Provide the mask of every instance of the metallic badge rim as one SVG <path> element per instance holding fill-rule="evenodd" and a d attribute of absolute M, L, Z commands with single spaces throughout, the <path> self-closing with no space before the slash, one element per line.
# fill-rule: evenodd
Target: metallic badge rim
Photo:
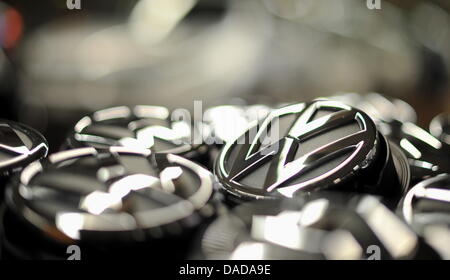
<path fill-rule="evenodd" d="M 366 144 L 371 146 L 369 147 L 364 147 L 367 152 L 363 155 L 364 159 L 361 159 L 361 162 L 355 163 L 353 167 L 349 168 L 350 162 L 344 166 L 340 166 L 339 170 L 335 171 L 326 178 L 322 178 L 323 180 L 327 180 L 335 174 L 342 171 L 344 169 L 350 169 L 341 179 L 342 181 L 353 174 L 358 167 L 362 167 L 363 164 L 367 166 L 370 164 L 377 151 L 378 139 L 375 124 L 369 116 L 363 112 L 340 102 L 326 99 L 317 99 L 311 102 L 294 104 L 272 111 L 267 118 L 265 122 L 269 119 L 284 114 L 298 114 L 298 118 L 294 123 L 314 104 L 328 104 L 330 107 L 334 105 L 336 109 L 348 110 L 361 116 L 365 122 L 367 130 L 361 130 L 357 133 L 367 131 L 366 142 L 374 142 Z M 275 198 L 275 196 L 261 192 L 253 192 L 245 188 L 245 187 L 241 189 L 237 183 L 233 182 L 229 182 L 228 175 L 229 175 L 225 167 L 225 163 L 229 152 L 239 137 L 243 136 L 257 125 L 257 122 L 253 122 L 250 128 L 236 139 L 227 143 L 222 150 L 215 164 L 214 170 L 217 177 L 218 177 L 222 187 L 226 192 L 245 200 L 248 199 L 266 199 Z M 317 180 L 312 179 L 301 183 L 288 186 L 289 187 L 296 188 L 300 187 L 306 189 L 317 184 Z M 354 161 L 354 155 L 361 151 L 358 150 L 352 154 L 351 161 Z"/>

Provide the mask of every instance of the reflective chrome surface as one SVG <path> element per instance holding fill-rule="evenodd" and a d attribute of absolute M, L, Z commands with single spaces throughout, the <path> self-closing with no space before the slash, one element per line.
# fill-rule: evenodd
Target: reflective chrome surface
<path fill-rule="evenodd" d="M 450 114 L 448 113 L 442 113 L 433 118 L 431 122 L 430 121 L 430 125 L 429 129 L 431 134 L 442 141 L 450 145 Z"/>
<path fill-rule="evenodd" d="M 21 122 L 42 132 L 49 144 L 38 147 L 41 138 L 31 139 L 35 132 L 19 125 L 0 125 L 0 203 L 4 189 L 8 190 L 8 207 L 0 208 L 0 221 L 6 231 L 0 231 L 0 259 L 5 256 L 20 259 L 68 258 L 66 249 L 80 245 L 83 260 L 138 259 L 146 261 L 147 275 L 154 275 L 155 259 L 176 260 L 185 258 L 189 249 L 200 251 L 194 239 L 213 221 L 203 241 L 203 253 L 209 258 L 216 256 L 227 259 L 366 259 L 379 248 L 382 259 L 432 258 L 434 250 L 443 258 L 450 260 L 447 181 L 442 173 L 450 174 L 449 120 L 444 113 L 429 122 L 438 113 L 450 111 L 450 1 L 365 0 L 78 0 L 9 0 L 0 2 L 0 118 Z M 200 187 L 210 174 L 187 160 L 193 160 L 214 171 L 223 186 Z M 410 211 L 409 227 L 401 221 L 404 195 Z M 303 102 L 334 93 L 318 106 Z M 49 148 L 53 151 L 76 148 L 55 154 L 37 164 Z M 194 113 L 184 123 L 176 117 L 189 111 Z M 243 200 L 263 200 L 242 208 Z M 299 275 L 304 276 L 303 267 L 295 267 Z M 193 119 L 200 127 L 190 126 Z M 432 248 L 424 253 L 427 242 Z M 343 93 L 338 90 L 362 93 Z"/>
<path fill-rule="evenodd" d="M 206 207 L 213 192 L 212 176 L 209 171 L 188 160 L 172 154 L 161 154 L 153 156 L 149 150 L 133 149 L 122 147 L 111 147 L 107 150 L 97 150 L 93 148 L 83 148 L 51 154 L 45 163 L 34 162 L 22 171 L 19 184 L 10 188 L 8 206 L 45 234 L 60 242 L 69 243 L 79 240 L 86 242 L 100 242 L 104 239 L 120 242 L 138 241 L 140 236 L 146 240 L 149 230 L 168 227 L 168 232 L 178 227 L 178 234 L 183 233 L 183 227 L 195 226 L 200 220 L 201 215 L 197 211 Z"/>
<path fill-rule="evenodd" d="M 402 206 L 402 212 L 405 219 L 408 223 L 412 225 L 415 230 L 420 233 L 429 244 L 445 259 L 450 259 L 450 175 L 443 174 L 423 181 L 413 187 L 407 194 L 404 199 Z"/>
<path fill-rule="evenodd" d="M 69 137 L 66 144 L 69 148 L 87 147 L 102 148 L 106 148 L 110 146 L 121 146 L 142 149 L 150 149 L 155 152 L 181 154 L 189 156 L 194 156 L 188 153 L 195 154 L 195 150 L 201 145 L 201 133 L 194 133 L 194 129 L 199 129 L 184 120 L 176 121 L 171 121 L 170 111 L 165 107 L 142 105 L 132 107 L 121 106 L 97 111 L 90 115 L 83 118 L 74 126 L 74 130 Z M 200 139 L 194 139 L 196 137 Z"/>
<path fill-rule="evenodd" d="M 340 101 L 366 112 L 375 122 L 390 122 L 394 120 L 397 120 L 401 122 L 410 122 L 415 123 L 417 119 L 417 114 L 411 105 L 400 99 L 396 98 L 390 98 L 378 93 L 369 93 L 364 95 L 356 93 L 338 93 L 327 98 Z"/>
<path fill-rule="evenodd" d="M 33 129 L 21 124 L 6 120 L 0 120 L 0 173 L 9 172 L 18 167 L 22 168 L 32 161 L 45 157 L 48 151 L 48 144 L 44 137 L 38 132 Z"/>
<path fill-rule="evenodd" d="M 387 135 L 388 138 L 396 143 L 403 151 L 408 158 L 409 163 L 411 167 L 412 178 L 412 182 L 416 183 L 431 176 L 434 176 L 443 173 L 450 172 L 450 145 L 446 144 L 415 124 L 408 122 L 403 123 L 397 122 L 391 122 L 388 126 L 389 133 Z"/>
<path fill-rule="evenodd" d="M 264 120 L 260 126 L 255 125 L 234 141 L 227 144 L 222 151 L 216 165 L 215 172 L 226 190 L 236 196 L 247 198 L 265 198 L 275 194 L 292 197 L 296 191 L 328 186 L 337 184 L 370 165 L 376 153 L 377 143 L 377 133 L 374 123 L 365 113 L 337 101 L 323 100 L 317 100 L 311 103 L 301 103 L 288 106 L 275 110 Z"/>
<path fill-rule="evenodd" d="M 234 140 L 249 128 L 254 121 L 260 122 L 265 119 L 272 109 L 268 106 L 262 105 L 236 106 L 238 105 L 222 105 L 207 109 L 204 114 L 204 118 L 211 140 L 212 144 L 217 144 L 221 145 Z"/>
<path fill-rule="evenodd" d="M 359 196 L 352 194 L 324 193 L 308 200 L 292 199 L 253 202 L 241 205 L 234 209 L 231 214 L 220 217 L 208 228 L 203 236 L 201 244 L 203 256 L 208 259 L 251 259 L 255 260 L 268 259 L 367 259 L 370 255 L 369 246 L 377 247 L 381 259 L 408 259 L 418 257 L 419 253 L 419 240 L 415 233 L 399 218 L 381 203 L 378 198 L 371 196 Z"/>
<path fill-rule="evenodd" d="M 431 134 L 416 124 L 417 114 L 411 106 L 402 100 L 393 98 L 389 98 L 377 93 L 370 93 L 365 95 L 354 93 L 342 93 L 328 98 L 339 100 L 366 112 L 375 122 L 379 131 L 400 147 L 407 157 L 412 170 L 412 179 L 414 183 L 431 176 L 446 172 L 450 172 L 450 146 L 444 141 L 445 135 L 443 128 L 442 116 L 436 118 L 430 125 Z"/>

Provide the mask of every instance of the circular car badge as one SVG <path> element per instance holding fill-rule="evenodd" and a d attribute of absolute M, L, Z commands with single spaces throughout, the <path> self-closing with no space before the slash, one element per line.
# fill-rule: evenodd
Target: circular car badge
<path fill-rule="evenodd" d="M 129 248 L 140 242 L 145 242 L 152 246 L 158 246 L 164 238 L 185 238 L 188 231 L 199 225 L 203 218 L 212 214 L 214 209 L 210 202 L 213 191 L 212 176 L 210 172 L 189 160 L 173 154 L 161 154 L 153 155 L 150 150 L 135 150 L 123 147 L 111 147 L 106 150 L 84 148 L 65 151 L 50 155 L 44 163 L 34 162 L 20 173 L 20 182 L 8 189 L 8 207 L 14 215 L 23 220 L 25 224 L 31 226 L 42 236 L 57 244 L 81 244 L 91 248 L 93 252 L 103 244 L 111 244 L 115 247 Z M 5 236 L 16 238 L 14 234 L 21 231 L 12 223 L 5 232 Z M 160 256 L 167 254 L 174 256 L 182 251 L 182 247 L 178 247 L 177 252 L 160 252 Z M 151 242 L 158 238 L 160 242 Z"/>
<path fill-rule="evenodd" d="M 450 259 L 450 175 L 446 174 L 442 174 L 423 181 L 414 186 L 406 195 L 402 204 L 402 212 L 405 219 L 438 253 L 445 259 Z"/>
<path fill-rule="evenodd" d="M 430 126 L 429 129 L 432 135 L 444 142 L 450 145 L 450 114 L 446 113 L 442 113 L 433 118 L 434 119 L 430 122 Z"/>
<path fill-rule="evenodd" d="M 431 134 L 426 131 L 415 124 L 417 116 L 413 108 L 408 104 L 400 99 L 388 98 L 380 94 L 374 93 L 363 95 L 355 93 L 347 93 L 329 97 L 333 99 L 339 100 L 357 108 L 367 113 L 375 122 L 379 131 L 386 136 L 389 140 L 398 145 L 407 157 L 410 166 L 412 177 L 412 182 L 416 183 L 428 177 L 437 175 L 441 173 L 450 172 L 450 147 L 445 140 L 446 134 L 445 115 L 443 114 L 436 117 L 430 125 Z"/>
<path fill-rule="evenodd" d="M 226 144 L 216 163 L 215 172 L 227 194 L 232 197 L 245 200 L 275 197 L 279 196 L 292 197 L 298 191 L 308 191 L 337 186 L 345 185 L 362 192 L 377 192 L 361 186 L 366 179 L 374 181 L 370 185 L 379 185 L 378 180 L 390 169 L 395 169 L 392 159 L 390 146 L 382 136 L 378 134 L 374 122 L 363 112 L 337 101 L 325 100 L 316 100 L 310 103 L 302 103 L 291 105 L 272 111 L 263 122 L 250 128 L 237 139 Z M 397 178 L 388 185 L 396 185 Z"/>
<path fill-rule="evenodd" d="M 440 218 L 443 218 L 450 226 L 450 175 L 446 174 L 442 174 L 423 181 L 411 188 L 406 195 L 403 202 L 403 215 L 408 223 L 420 222 L 431 222 Z"/>
<path fill-rule="evenodd" d="M 218 106 L 207 109 L 204 114 L 204 121 L 208 130 L 209 140 L 212 144 L 221 145 L 234 140 L 247 130 L 254 121 L 261 121 L 265 119 L 272 109 L 267 106 L 263 105 L 238 106 L 236 105 L 221 105 L 223 106 Z"/>
<path fill-rule="evenodd" d="M 408 159 L 411 170 L 412 178 L 412 183 L 417 183 L 424 179 L 440 174 L 450 172 L 450 145 L 449 145 L 435 137 L 425 130 L 414 124 L 409 122 L 403 123 L 396 121 L 390 123 L 386 130 L 385 135 L 400 147 Z"/>
<path fill-rule="evenodd" d="M 7 120 L 0 120 L 0 183 L 1 193 L 3 193 L 3 186 L 6 181 L 13 172 L 17 172 L 30 163 L 46 156 L 48 151 L 48 144 L 44 137 L 37 131 L 25 125 Z"/>
<path fill-rule="evenodd" d="M 100 148 L 106 148 L 112 146 L 121 146 L 142 149 L 150 149 L 155 152 L 162 153 L 170 153 L 179 155 L 196 160 L 200 155 L 204 153 L 201 138 L 201 133 L 195 133 L 196 127 L 184 120 L 176 121 L 172 121 L 170 117 L 170 112 L 166 107 L 139 105 L 134 107 L 120 106 L 97 111 L 90 115 L 84 117 L 75 125 L 74 130 L 69 136 L 64 147 L 71 148 L 89 147 Z"/>
<path fill-rule="evenodd" d="M 44 137 L 37 131 L 25 125 L 7 120 L 0 120 L 0 173 L 5 173 L 13 170 L 17 168 L 21 168 L 34 161 L 43 157 L 45 157 L 48 151 L 48 144 Z"/>
<path fill-rule="evenodd" d="M 416 234 L 399 218 L 385 206 L 375 196 L 326 192 L 308 200 L 296 198 L 292 199 L 268 200 L 247 203 L 237 206 L 231 213 L 221 216 L 210 225 L 202 236 L 200 244 L 200 251 L 194 258 L 219 259 L 246 259 L 257 260 L 280 259 L 400 259 L 423 258 L 435 258 L 436 256 L 432 250 L 425 250 Z"/>

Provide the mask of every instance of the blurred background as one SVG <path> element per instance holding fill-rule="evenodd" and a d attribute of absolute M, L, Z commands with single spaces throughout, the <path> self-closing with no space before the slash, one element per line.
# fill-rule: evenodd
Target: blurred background
<path fill-rule="evenodd" d="M 365 0 L 108 0 L 81 0 L 81 9 L 68 10 L 66 0 L 11 0 L 0 2 L 0 42 L 2 49 L 0 56 L 0 117 L 20 121 L 40 130 L 48 139 L 53 150 L 57 149 L 74 123 L 86 113 L 109 106 L 143 104 L 192 109 L 195 100 L 202 100 L 205 107 L 221 104 L 240 103 L 261 103 L 273 106 L 285 102 L 305 101 L 318 96 L 326 96 L 341 92 L 378 92 L 405 100 L 417 110 L 419 125 L 427 128 L 431 118 L 441 112 L 450 111 L 449 77 L 450 57 L 450 1 L 381 0 L 381 9 L 369 10 Z"/>

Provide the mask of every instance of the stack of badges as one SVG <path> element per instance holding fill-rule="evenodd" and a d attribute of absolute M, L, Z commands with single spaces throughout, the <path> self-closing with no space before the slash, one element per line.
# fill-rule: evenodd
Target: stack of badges
<path fill-rule="evenodd" d="M 450 259 L 449 202 L 450 172 L 449 117 L 441 113 L 430 123 L 430 133 L 416 125 L 416 113 L 406 102 L 373 93 L 368 95 L 344 94 L 281 106 L 274 105 L 218 106 L 207 109 L 201 121 L 178 115 L 164 107 L 147 105 L 112 107 L 82 117 L 73 127 L 60 151 L 46 157 L 49 148 L 43 136 L 32 129 L 11 121 L 0 121 L 0 170 L 6 195 L 2 208 L 1 257 L 7 259 L 67 259 L 69 250 L 79 248 L 82 259 L 114 258 L 225 259 Z"/>

